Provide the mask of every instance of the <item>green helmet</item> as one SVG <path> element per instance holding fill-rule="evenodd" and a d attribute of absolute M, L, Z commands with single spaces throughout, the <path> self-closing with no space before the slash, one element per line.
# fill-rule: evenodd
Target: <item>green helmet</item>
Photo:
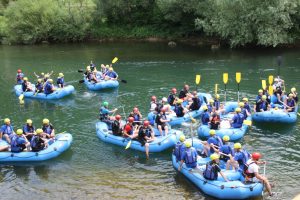
<path fill-rule="evenodd" d="M 107 107 L 109 104 L 109 103 L 105 101 L 104 103 L 103 101 L 103 106 Z"/>

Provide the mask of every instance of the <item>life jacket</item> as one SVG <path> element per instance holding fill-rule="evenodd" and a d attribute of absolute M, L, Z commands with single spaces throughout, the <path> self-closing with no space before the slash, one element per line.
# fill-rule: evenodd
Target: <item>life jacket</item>
<path fill-rule="evenodd" d="M 225 144 L 219 149 L 223 151 L 221 152 L 228 155 L 231 154 L 232 154 L 232 148 L 227 144 Z M 225 161 L 229 160 L 229 157 L 225 156 L 222 154 L 220 156 L 220 160 L 224 160 Z"/>
<path fill-rule="evenodd" d="M 47 94 L 51 94 L 53 92 L 52 89 L 52 84 L 47 82 L 46 83 L 44 89 L 44 93 Z"/>
<path fill-rule="evenodd" d="M 27 89 L 27 82 L 24 81 L 22 84 L 22 90 L 24 93 Z"/>
<path fill-rule="evenodd" d="M 232 127 L 234 128 L 238 128 L 242 127 L 243 121 L 244 119 L 242 118 L 244 118 L 242 114 L 238 113 L 233 116 L 237 116 L 236 117 L 233 122 Z"/>
<path fill-rule="evenodd" d="M 149 127 L 145 128 L 146 127 L 141 127 L 139 131 L 139 136 L 141 137 L 148 136 L 146 137 L 151 137 L 151 129 Z M 143 139 L 145 138 L 140 138 Z"/>
<path fill-rule="evenodd" d="M 93 73 L 92 72 L 88 72 L 86 76 L 86 77 L 90 82 L 92 79 Z"/>
<path fill-rule="evenodd" d="M 184 110 L 182 106 L 180 105 L 175 105 L 174 112 L 175 112 L 177 117 L 183 117 L 184 115 L 183 109 Z"/>
<path fill-rule="evenodd" d="M 182 154 L 181 150 L 184 144 L 184 143 L 179 141 L 175 146 L 174 153 L 175 156 L 177 161 L 180 161 L 181 159 L 181 155 L 182 157 L 181 152 Z"/>
<path fill-rule="evenodd" d="M 16 135 L 14 135 L 11 139 L 11 152 L 13 152 L 17 153 L 23 151 L 23 147 L 22 149 L 21 145 L 18 144 L 18 139 L 20 138 Z"/>
<path fill-rule="evenodd" d="M 190 109 L 193 110 L 199 110 L 199 109 L 201 106 L 201 102 L 199 98 L 198 97 L 194 97 L 193 99 L 192 97 L 193 103 L 191 105 Z"/>
<path fill-rule="evenodd" d="M 100 110 L 100 120 L 103 121 L 108 119 L 108 113 L 103 113 L 103 110 L 107 108 L 101 107 Z"/>
<path fill-rule="evenodd" d="M 34 126 L 28 126 L 27 124 L 23 126 L 23 132 L 25 133 L 29 132 L 27 133 L 33 133 L 35 130 Z"/>
<path fill-rule="evenodd" d="M 265 111 L 267 110 L 267 105 L 269 104 L 265 101 L 264 101 L 260 103 L 259 106 L 259 110 L 261 110 L 261 109 Z"/>
<path fill-rule="evenodd" d="M 116 78 L 117 76 L 116 72 L 112 71 L 113 72 L 108 71 L 106 74 L 106 76 L 110 77 L 111 78 Z"/>
<path fill-rule="evenodd" d="M 208 106 L 207 104 L 208 111 L 210 114 L 213 110 L 213 106 L 209 104 Z"/>
<path fill-rule="evenodd" d="M 261 95 L 257 95 L 256 99 L 256 103 L 259 103 L 262 98 L 262 96 Z"/>
<path fill-rule="evenodd" d="M 41 143 L 41 138 L 39 136 L 35 135 L 34 135 L 31 140 L 30 143 L 31 147 L 33 152 L 37 152 L 43 150 L 45 146 L 45 145 Z"/>
<path fill-rule="evenodd" d="M 118 120 L 114 120 L 112 124 L 112 133 L 115 134 L 119 134 L 120 130 L 120 122 Z"/>
<path fill-rule="evenodd" d="M 172 107 L 174 105 L 174 101 L 176 97 L 175 95 L 171 93 L 168 97 L 167 102 L 168 100 L 168 102 Z"/>
<path fill-rule="evenodd" d="M 201 117 L 201 120 L 203 125 L 207 125 L 209 121 L 209 115 L 207 111 L 203 113 Z"/>
<path fill-rule="evenodd" d="M 294 99 L 289 100 L 288 98 L 287 102 L 287 106 L 292 107 L 296 106 L 295 105 L 295 103 Z"/>
<path fill-rule="evenodd" d="M 134 118 L 134 121 L 140 121 L 140 115 L 135 113 L 134 113 L 132 117 Z"/>
<path fill-rule="evenodd" d="M 24 81 L 22 80 L 24 76 L 24 74 L 22 73 L 17 73 L 16 78 L 17 82 L 20 84 Z"/>
<path fill-rule="evenodd" d="M 185 162 L 187 165 L 196 163 L 197 161 L 197 153 L 195 153 L 196 150 L 195 149 L 191 147 L 192 148 L 187 148 L 186 151 Z"/>
<path fill-rule="evenodd" d="M 162 119 L 166 119 L 166 115 L 164 114 L 159 114 L 156 116 L 155 123 L 156 121 L 157 125 L 160 125 L 165 124 L 159 120 Z"/>
<path fill-rule="evenodd" d="M 237 162 L 239 163 L 239 167 L 242 169 L 244 169 L 245 166 L 250 157 L 250 154 L 245 150 L 240 151 L 242 152 L 238 152 L 241 153 L 243 156 L 242 160 L 238 160 Z"/>
<path fill-rule="evenodd" d="M 215 145 L 216 146 L 221 147 L 223 144 L 222 140 L 219 136 L 215 135 L 210 137 L 209 137 L 207 141 L 210 145 L 211 143 Z M 214 153 L 214 149 L 211 147 L 210 148 L 210 152 L 213 153 Z"/>
<path fill-rule="evenodd" d="M 220 116 L 216 114 L 214 114 L 211 121 L 211 129 L 217 130 L 219 126 L 220 122 Z"/>
<path fill-rule="evenodd" d="M 157 105 L 155 109 L 156 112 L 159 113 L 160 113 L 161 109 L 163 108 L 163 104 L 162 103 L 158 103 L 155 105 Z"/>
<path fill-rule="evenodd" d="M 11 125 L 6 125 L 6 124 L 2 126 L 5 126 L 5 128 L 3 132 L 3 134 L 11 135 L 13 131 L 13 129 Z"/>
<path fill-rule="evenodd" d="M 255 177 L 255 173 L 250 173 L 248 170 L 249 166 L 254 163 L 256 162 L 252 162 L 248 164 L 245 164 L 244 167 L 243 176 L 247 178 L 254 178 Z"/>
<path fill-rule="evenodd" d="M 243 108 L 242 107 L 241 112 L 243 115 L 243 116 L 244 121 L 247 117 L 247 112 L 245 108 Z"/>
<path fill-rule="evenodd" d="M 42 91 L 43 89 L 43 84 L 41 83 L 36 83 L 35 87 L 37 91 Z"/>
<path fill-rule="evenodd" d="M 49 135 L 51 134 L 53 129 L 54 129 L 52 125 L 50 124 L 48 125 L 43 125 L 42 129 L 44 133 L 45 133 Z"/>
<path fill-rule="evenodd" d="M 251 111 L 250 107 L 248 103 L 246 103 L 245 102 L 244 107 L 250 114 L 251 112 Z"/>
<path fill-rule="evenodd" d="M 206 164 L 206 168 L 203 172 L 203 177 L 208 180 L 217 180 L 218 176 L 218 174 L 214 169 L 217 164 L 210 162 Z"/>
<path fill-rule="evenodd" d="M 58 86 L 60 83 L 63 87 L 64 83 L 64 78 L 60 77 L 62 78 L 58 78 L 57 81 Z"/>
<path fill-rule="evenodd" d="M 215 98 L 213 105 L 217 111 L 218 110 L 219 110 L 220 105 L 220 101 L 219 101 L 216 99 Z"/>
<path fill-rule="evenodd" d="M 179 98 L 181 99 L 185 98 L 187 93 L 189 92 L 185 90 L 181 90 L 179 94 Z"/>

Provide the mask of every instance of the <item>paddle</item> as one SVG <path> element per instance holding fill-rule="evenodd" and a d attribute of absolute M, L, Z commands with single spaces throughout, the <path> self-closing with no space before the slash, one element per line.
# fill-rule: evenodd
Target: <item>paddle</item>
<path fill-rule="evenodd" d="M 268 79 L 269 85 L 269 91 L 268 89 L 269 95 L 273 95 L 273 86 L 272 86 L 274 78 L 273 75 L 269 75 Z"/>
<path fill-rule="evenodd" d="M 125 148 L 126 151 L 128 148 L 130 148 L 132 141 L 131 139 L 130 139 Z"/>
<path fill-rule="evenodd" d="M 198 88 L 198 86 L 200 83 L 201 79 L 201 75 L 196 75 L 195 84 L 196 82 L 196 92 Z"/>
<path fill-rule="evenodd" d="M 236 72 L 236 80 L 238 87 L 238 103 L 239 101 L 239 86 L 241 79 L 241 73 L 240 72 Z"/>
<path fill-rule="evenodd" d="M 218 84 L 215 84 L 215 95 L 218 94 Z"/>
<path fill-rule="evenodd" d="M 112 60 L 112 64 L 116 63 L 118 60 L 118 58 L 116 57 Z"/>
<path fill-rule="evenodd" d="M 252 125 L 252 121 L 250 120 L 245 120 L 244 119 L 243 124 L 250 126 Z"/>
<path fill-rule="evenodd" d="M 223 73 L 223 82 L 225 87 L 225 91 L 224 100 L 226 104 L 226 86 L 228 82 L 228 73 Z"/>
<path fill-rule="evenodd" d="M 268 89 L 267 88 L 266 80 L 262 80 L 262 89 L 264 90 Z"/>

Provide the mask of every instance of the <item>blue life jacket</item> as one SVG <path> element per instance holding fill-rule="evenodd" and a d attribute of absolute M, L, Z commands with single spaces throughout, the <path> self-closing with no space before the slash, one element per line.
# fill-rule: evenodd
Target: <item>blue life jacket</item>
<path fill-rule="evenodd" d="M 110 113 L 105 113 L 102 111 L 107 110 L 105 107 L 101 107 L 100 110 L 100 119 L 101 121 L 109 119 L 108 118 L 108 114 Z"/>
<path fill-rule="evenodd" d="M 214 169 L 214 166 L 217 164 L 210 162 L 206 164 L 206 168 L 203 172 L 203 176 L 205 179 L 212 180 L 217 180 L 218 176 L 218 171 L 217 173 Z"/>
<path fill-rule="evenodd" d="M 23 151 L 23 149 L 19 143 L 19 137 L 16 135 L 14 135 L 11 139 L 11 152 L 17 153 Z"/>
<path fill-rule="evenodd" d="M 242 114 L 238 113 L 237 112 L 234 116 L 234 118 L 232 126 L 234 128 L 238 128 L 242 127 L 244 118 Z"/>
<path fill-rule="evenodd" d="M 292 107 L 296 106 L 295 105 L 295 100 L 293 99 L 289 100 L 288 98 L 287 102 L 287 106 Z M 292 110 L 292 113 L 295 109 L 294 107 Z"/>
<path fill-rule="evenodd" d="M 132 135 L 133 133 L 133 126 L 128 123 L 124 126 L 128 125 L 132 128 L 131 129 L 129 133 L 128 134 L 128 135 Z"/>
<path fill-rule="evenodd" d="M 181 160 L 182 152 L 183 151 L 185 146 L 184 143 L 179 141 L 175 146 L 174 154 L 176 158 L 177 161 L 180 161 Z"/>
<path fill-rule="evenodd" d="M 171 93 L 168 97 L 167 102 L 168 100 L 168 102 L 172 107 L 174 105 L 174 101 L 176 97 L 175 95 Z"/>
<path fill-rule="evenodd" d="M 192 97 L 193 102 L 190 107 L 190 109 L 194 111 L 195 110 L 199 110 L 199 109 L 201 106 L 201 102 L 199 98 L 198 97 L 194 97 L 193 99 Z"/>
<path fill-rule="evenodd" d="M 33 126 L 28 126 L 27 124 L 23 126 L 23 132 L 26 133 L 33 133 L 35 131 L 35 127 Z"/>
<path fill-rule="evenodd" d="M 256 103 L 260 102 L 259 101 L 260 99 L 261 101 L 262 97 L 261 95 L 257 95 L 256 99 Z"/>
<path fill-rule="evenodd" d="M 38 141 L 39 137 L 35 135 L 34 135 L 31 140 L 30 143 L 31 147 L 33 148 L 37 148 L 38 144 Z"/>
<path fill-rule="evenodd" d="M 63 77 L 59 77 L 57 80 L 57 85 L 61 84 L 63 87 L 64 83 L 64 78 Z"/>
<path fill-rule="evenodd" d="M 27 88 L 27 82 L 22 82 L 22 91 L 25 92 Z"/>
<path fill-rule="evenodd" d="M 210 117 L 208 112 L 206 111 L 202 114 L 201 119 L 203 125 L 208 125 L 209 120 L 209 116 Z"/>
<path fill-rule="evenodd" d="M 109 71 L 106 73 L 106 77 L 107 76 L 111 78 L 117 78 L 117 73 L 113 71 Z"/>
<path fill-rule="evenodd" d="M 133 115 L 134 121 L 140 121 L 140 116 L 138 114 L 134 113 Z"/>
<path fill-rule="evenodd" d="M 265 111 L 267 110 L 267 105 L 269 104 L 265 101 L 264 101 L 260 103 L 259 106 L 260 111 L 261 109 Z"/>
<path fill-rule="evenodd" d="M 251 113 L 251 109 L 249 104 L 247 102 L 246 104 L 245 102 L 244 107 L 249 113 Z"/>
<path fill-rule="evenodd" d="M 245 108 L 243 108 L 242 107 L 241 112 L 243 116 L 243 120 L 245 120 L 247 117 L 247 112 Z"/>
<path fill-rule="evenodd" d="M 216 110 L 219 110 L 220 104 L 220 100 L 219 102 L 216 98 L 214 101 L 213 107 L 214 106 Z"/>
<path fill-rule="evenodd" d="M 52 84 L 48 82 L 45 84 L 44 91 L 44 93 L 47 94 L 51 94 L 53 92 L 52 89 Z"/>
<path fill-rule="evenodd" d="M 217 135 L 209 137 L 207 141 L 209 145 L 210 143 L 211 145 L 211 143 L 215 145 L 216 146 L 221 147 L 223 144 L 222 139 L 218 136 Z M 214 150 L 211 146 L 210 151 L 212 153 L 214 153 Z"/>
<path fill-rule="evenodd" d="M 213 110 L 213 106 L 209 104 L 208 106 L 207 104 L 208 111 L 210 114 Z"/>
<path fill-rule="evenodd" d="M 196 150 L 192 147 L 188 148 L 187 147 L 185 152 L 186 152 L 185 160 L 184 160 L 187 167 L 196 167 L 197 165 L 197 154 Z"/>
<path fill-rule="evenodd" d="M 241 156 L 244 158 L 237 160 L 237 161 L 239 165 L 239 169 L 243 171 L 245 166 L 247 162 L 250 158 L 250 156 L 249 152 L 245 151 L 247 150 L 242 150 L 242 151 L 238 153 L 240 153 L 244 156 Z"/>
<path fill-rule="evenodd" d="M 33 152 L 37 152 L 42 150 L 46 147 L 45 146 L 42 142 L 41 144 L 41 140 L 39 136 L 38 135 L 34 135 L 31 140 L 30 143 L 31 147 Z"/>
<path fill-rule="evenodd" d="M 17 81 L 18 84 L 22 84 L 23 82 L 23 80 L 22 80 L 24 76 L 24 74 L 22 73 L 17 73 L 16 77 Z"/>
<path fill-rule="evenodd" d="M 42 91 L 43 89 L 43 84 L 41 83 L 36 83 L 35 87 L 37 91 Z"/>
<path fill-rule="evenodd" d="M 2 126 L 1 129 L 3 130 L 3 134 L 6 134 L 10 136 L 13 132 L 13 127 L 10 125 L 6 125 L 6 124 Z"/>
<path fill-rule="evenodd" d="M 48 125 L 43 125 L 42 129 L 44 133 L 45 133 L 49 135 L 51 134 L 53 129 L 54 129 L 52 125 L 50 124 Z"/>
<path fill-rule="evenodd" d="M 175 105 L 174 109 L 174 113 L 175 112 L 177 117 L 183 117 L 184 115 L 183 109 L 184 110 L 182 106 L 180 105 Z"/>
<path fill-rule="evenodd" d="M 224 145 L 220 147 L 220 152 L 221 152 L 228 155 L 231 154 L 232 156 L 233 152 L 233 151 L 230 145 L 226 144 L 224 144 Z M 229 161 L 229 157 L 225 156 L 221 154 L 220 156 L 220 160 L 224 160 L 226 163 L 228 159 Z"/>

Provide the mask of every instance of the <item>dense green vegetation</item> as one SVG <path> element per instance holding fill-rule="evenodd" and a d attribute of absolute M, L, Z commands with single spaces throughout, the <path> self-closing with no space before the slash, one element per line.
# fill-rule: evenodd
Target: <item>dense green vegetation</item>
<path fill-rule="evenodd" d="M 0 0 L 0 39 L 6 43 L 22 43 L 27 44 L 38 43 L 42 41 L 58 42 L 79 41 L 86 39 L 119 38 L 136 38 L 159 37 L 171 39 L 178 38 L 197 38 L 210 37 L 233 47 L 249 45 L 274 46 L 293 43 L 300 38 L 300 0 L 184 0 Z"/>

